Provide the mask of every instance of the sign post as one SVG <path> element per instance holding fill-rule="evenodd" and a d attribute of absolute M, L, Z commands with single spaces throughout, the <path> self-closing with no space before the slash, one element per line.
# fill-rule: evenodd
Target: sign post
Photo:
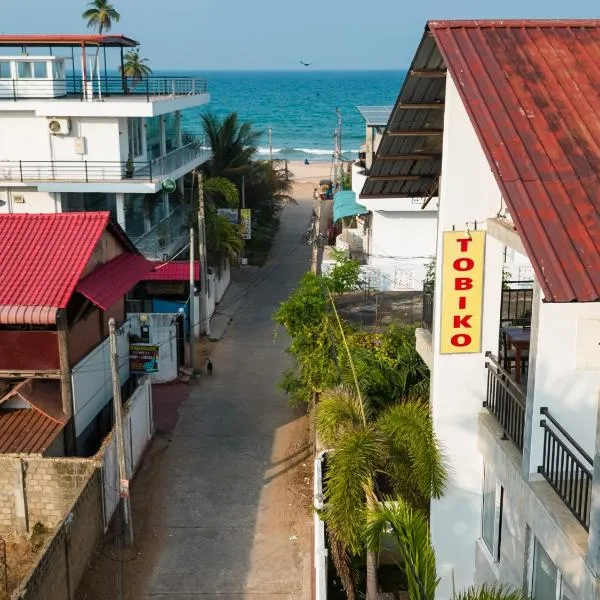
<path fill-rule="evenodd" d="M 477 353 L 481 351 L 481 341 L 485 237 L 485 231 L 453 231 L 443 233 L 442 285 L 441 308 L 441 325 L 440 352 L 444 354 L 467 353 Z"/>

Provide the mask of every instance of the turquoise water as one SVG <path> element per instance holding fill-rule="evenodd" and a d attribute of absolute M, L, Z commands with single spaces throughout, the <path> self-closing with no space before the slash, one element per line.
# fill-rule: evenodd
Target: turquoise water
<path fill-rule="evenodd" d="M 241 119 L 249 121 L 264 134 L 260 144 L 260 157 L 268 158 L 268 127 L 272 128 L 273 157 L 291 160 L 330 161 L 334 146 L 333 134 L 337 126 L 336 107 L 340 109 L 342 116 L 342 147 L 344 155 L 350 158 L 355 156 L 358 149 L 365 139 L 364 121 L 356 108 L 357 105 L 389 105 L 394 103 L 406 71 L 315 71 L 307 69 L 303 71 L 283 72 L 269 71 L 184 73 L 206 79 L 211 98 L 209 108 L 221 116 L 236 111 Z M 184 129 L 190 133 L 201 135 L 201 122 L 197 115 L 207 108 L 185 110 L 183 117 Z"/>

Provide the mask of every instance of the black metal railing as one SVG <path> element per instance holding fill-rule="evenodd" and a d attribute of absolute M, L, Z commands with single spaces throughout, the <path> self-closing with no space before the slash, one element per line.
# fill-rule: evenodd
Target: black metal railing
<path fill-rule="evenodd" d="M 425 283 L 423 287 L 422 312 L 422 327 L 432 332 L 434 297 L 434 284 L 430 283 Z"/>
<path fill-rule="evenodd" d="M 506 325 L 529 326 L 531 322 L 533 295 L 533 280 L 526 281 L 504 281 L 503 285 L 501 305 L 501 325 Z"/>
<path fill-rule="evenodd" d="M 207 80 L 189 77 L 155 76 L 144 77 L 140 79 L 124 78 L 120 76 L 108 75 L 85 80 L 81 75 L 71 75 L 60 79 L 37 79 L 33 78 L 23 79 L 0 79 L 0 99 L 10 99 L 17 100 L 30 98 L 34 99 L 68 97 L 76 97 L 81 100 L 96 99 L 113 96 L 141 96 L 149 100 L 170 97 L 190 96 L 207 93 Z"/>
<path fill-rule="evenodd" d="M 526 397 L 516 382 L 511 378 L 510 374 L 501 367 L 497 358 L 490 352 L 486 352 L 486 367 L 488 371 L 486 401 L 482 404 L 488 411 L 494 415 L 501 426 L 505 437 L 513 441 L 519 450 L 523 451 L 523 438 L 524 432 Z"/>
<path fill-rule="evenodd" d="M 538 470 L 544 477 L 585 529 L 589 531 L 591 497 L 593 474 L 593 460 L 569 434 L 552 416 L 547 407 L 541 407 L 540 412 L 545 418 L 541 420 L 540 424 L 544 431 L 543 456 L 543 461 Z"/>

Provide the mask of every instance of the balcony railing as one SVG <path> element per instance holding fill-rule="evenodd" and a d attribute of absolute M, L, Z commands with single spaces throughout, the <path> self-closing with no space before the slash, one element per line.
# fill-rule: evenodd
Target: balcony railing
<path fill-rule="evenodd" d="M 0 79 L 0 99 L 10 99 L 14 100 L 52 98 L 76 98 L 80 100 L 90 100 L 116 96 L 142 97 L 148 101 L 168 98 L 197 95 L 207 93 L 207 80 L 187 77 L 155 76 L 145 77 L 135 81 L 129 77 L 125 79 L 120 76 L 104 76 L 84 81 L 80 74 L 59 79 Z"/>
<path fill-rule="evenodd" d="M 503 285 L 501 305 L 501 325 L 529 326 L 531 322 L 533 295 L 533 280 L 526 281 L 504 281 Z"/>
<path fill-rule="evenodd" d="M 547 408 L 543 407 L 539 410 L 545 418 L 541 420 L 540 424 L 544 431 L 543 458 L 542 464 L 538 469 L 572 513 L 585 529 L 589 531 L 591 495 L 593 475 L 593 460 L 557 421 L 552 416 Z"/>
<path fill-rule="evenodd" d="M 183 246 L 188 238 L 189 228 L 189 211 L 190 209 L 188 205 L 180 205 L 173 210 L 169 215 L 159 222 L 145 234 L 133 240 L 139 251 L 149 260 L 165 260 L 169 258 Z"/>
<path fill-rule="evenodd" d="M 486 400 L 482 405 L 495 416 L 503 430 L 504 437 L 513 441 L 522 453 L 525 416 L 525 396 L 518 384 L 512 380 L 510 374 L 501 367 L 497 358 L 490 353 L 486 351 L 486 367 L 488 371 Z"/>
<path fill-rule="evenodd" d="M 210 151 L 205 149 L 201 141 L 194 141 L 163 156 L 149 161 L 134 161 L 130 163 L 124 161 L 0 161 L 0 184 L 3 180 L 24 182 L 41 181 L 99 182 L 132 181 L 146 181 L 150 182 L 161 179 L 190 162 L 200 159 L 207 160 L 210 156 Z"/>
<path fill-rule="evenodd" d="M 433 316 L 434 294 L 434 288 L 433 284 L 425 283 L 423 289 L 422 314 L 422 327 L 432 332 Z"/>

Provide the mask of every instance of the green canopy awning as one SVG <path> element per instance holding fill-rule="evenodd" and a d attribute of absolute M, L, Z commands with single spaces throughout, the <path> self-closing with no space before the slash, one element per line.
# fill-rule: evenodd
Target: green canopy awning
<path fill-rule="evenodd" d="M 333 209 L 334 222 L 335 222 L 342 218 L 364 214 L 368 213 L 368 210 L 363 206 L 356 203 L 356 196 L 355 192 L 348 190 L 337 192 L 334 196 Z"/>

